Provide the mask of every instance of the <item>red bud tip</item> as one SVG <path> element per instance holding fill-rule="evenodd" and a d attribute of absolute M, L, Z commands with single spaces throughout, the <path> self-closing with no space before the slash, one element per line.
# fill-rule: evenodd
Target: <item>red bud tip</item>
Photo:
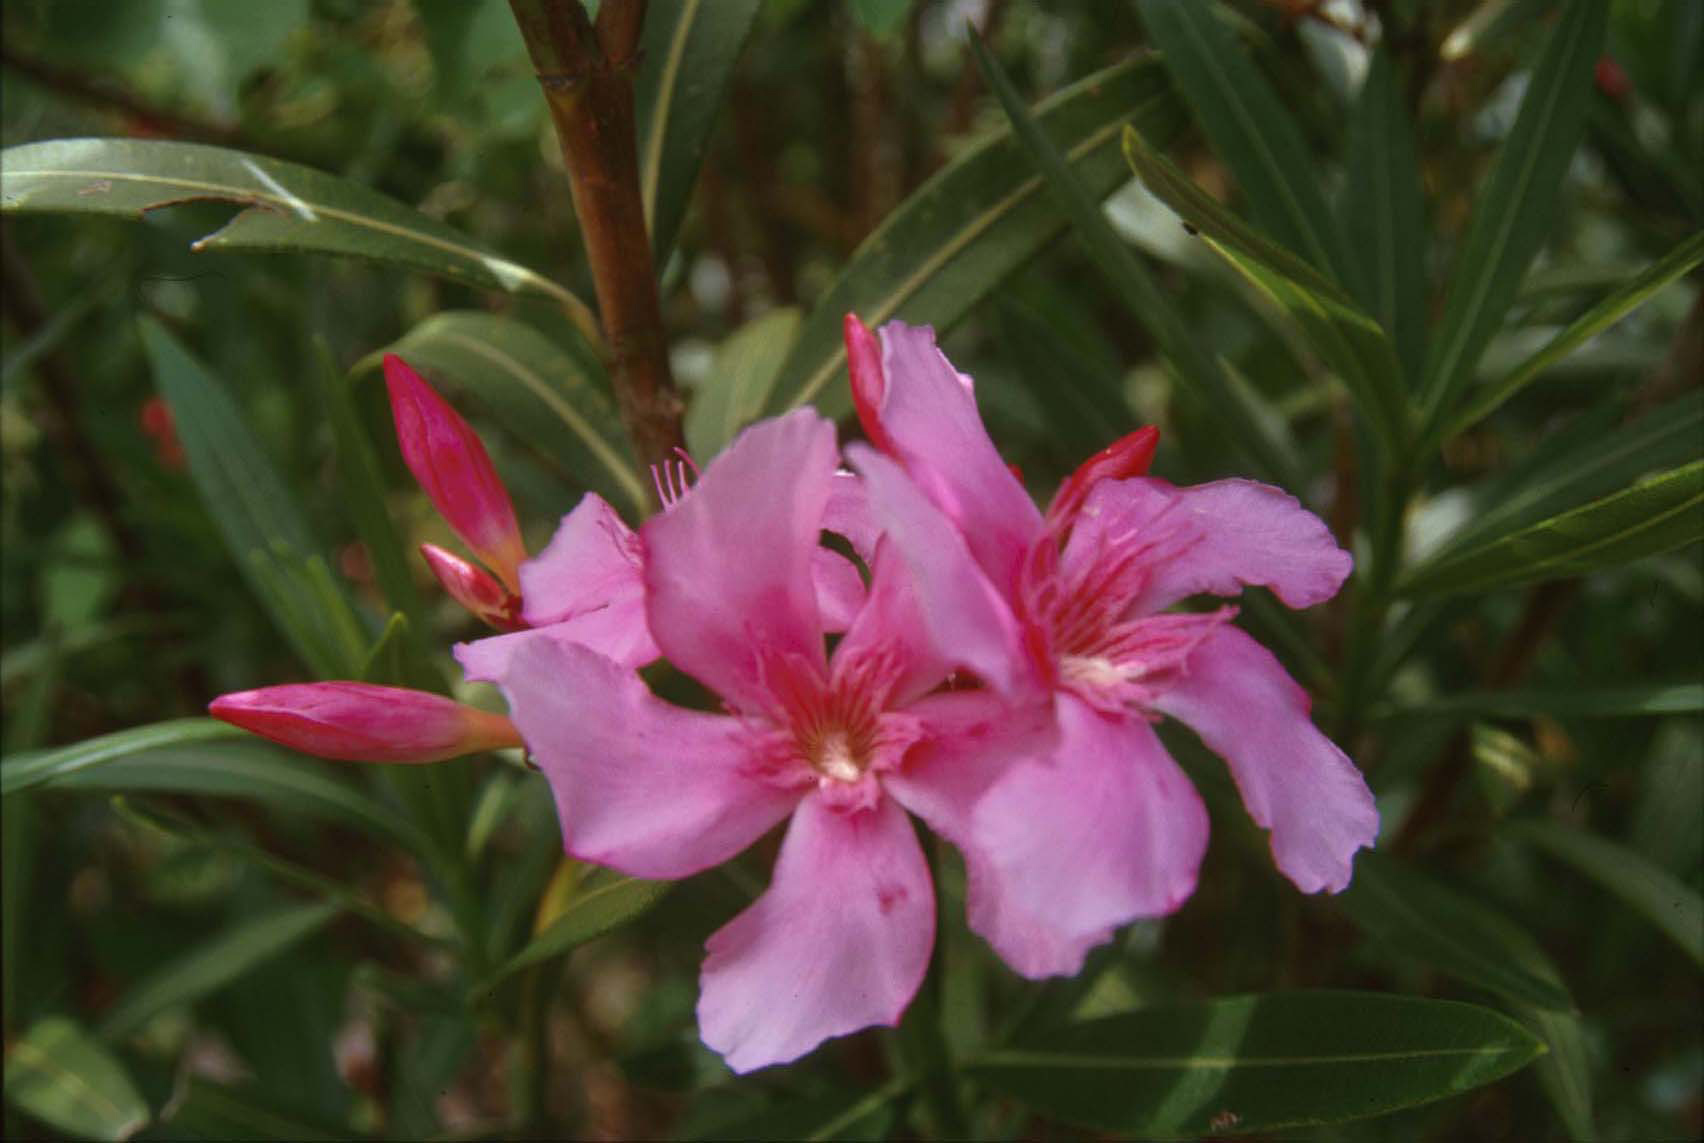
<path fill-rule="evenodd" d="M 470 425 L 415 371 L 395 355 L 385 355 L 384 370 L 399 442 L 407 466 L 449 525 L 511 592 L 519 592 L 518 569 L 526 554 L 510 497 L 485 449 Z"/>
<path fill-rule="evenodd" d="M 208 706 L 210 715 L 294 750 L 324 758 L 382 763 L 433 763 L 485 750 L 523 745 L 519 733 L 506 717 L 470 707 L 428 692 L 348 681 L 275 686 L 221 696 Z"/>
<path fill-rule="evenodd" d="M 843 332 L 846 348 L 850 386 L 857 415 L 866 437 L 874 447 L 891 456 L 894 452 L 891 441 L 880 420 L 880 411 L 885 398 L 885 380 L 882 349 L 878 336 L 865 325 L 856 313 L 848 312 L 843 320 Z"/>
<path fill-rule="evenodd" d="M 1123 479 L 1143 475 L 1147 472 L 1157 448 L 1159 437 L 1158 428 L 1146 426 L 1129 434 L 1089 458 L 1061 485 L 1047 511 L 1048 522 L 1065 522 L 1078 511 L 1094 485 L 1105 479 Z"/>
<path fill-rule="evenodd" d="M 525 629 L 527 625 L 520 617 L 522 605 L 521 598 L 508 590 L 482 569 L 436 545 L 425 543 L 419 549 L 439 583 L 449 595 L 475 616 L 498 630 L 513 631 Z"/>

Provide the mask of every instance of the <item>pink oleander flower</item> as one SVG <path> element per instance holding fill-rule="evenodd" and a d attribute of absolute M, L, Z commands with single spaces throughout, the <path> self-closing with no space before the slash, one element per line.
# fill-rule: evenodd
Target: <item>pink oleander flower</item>
<path fill-rule="evenodd" d="M 519 734 L 507 717 L 467 706 L 428 692 L 356 682 L 324 682 L 282 685 L 223 695 L 209 704 L 210 715 L 292 749 L 325 758 L 384 763 L 429 763 L 489 750 L 523 745 Z"/>
<path fill-rule="evenodd" d="M 790 817 L 769 890 L 708 940 L 698 1011 L 702 1039 L 741 1072 L 797 1058 L 830 1036 L 897 1021 L 925 974 L 934 937 L 934 896 L 928 867 L 904 808 L 927 803 L 963 815 L 950 770 L 921 764 L 937 750 L 995 756 L 1052 730 L 1050 712 L 1021 645 L 1021 632 L 993 595 L 969 591 L 947 599 L 927 624 L 919 617 L 906 572 L 883 541 L 875 547 L 871 582 L 833 653 L 827 654 L 817 552 L 838 486 L 834 427 L 810 410 L 751 426 L 706 469 L 695 488 L 641 528 L 643 601 L 651 636 L 668 660 L 721 697 L 726 714 L 683 709 L 658 699 L 629 665 L 577 643 L 532 635 L 508 636 L 507 652 L 480 663 L 507 696 L 512 716 L 552 787 L 568 853 L 645 878 L 682 878 L 726 861 Z M 971 582 L 976 568 L 958 535 L 948 528 L 934 538 L 938 566 Z M 984 688 L 942 689 L 956 667 L 973 672 Z"/>
<path fill-rule="evenodd" d="M 952 369 L 928 328 L 889 323 L 876 336 L 850 317 L 847 334 L 855 403 L 874 448 L 848 448 L 888 540 L 904 555 L 924 619 L 956 606 L 966 592 L 995 596 L 1052 689 L 1060 737 L 1050 748 L 993 775 L 944 751 L 907 769 L 911 781 L 938 790 L 952 780 L 935 769 L 956 767 L 958 782 L 982 782 L 969 816 L 921 802 L 907 804 L 965 853 L 971 923 L 1013 967 L 1032 977 L 1075 973 L 1087 951 L 1132 919 L 1169 914 L 1193 892 L 1209 825 L 1201 799 L 1152 730 L 1162 715 L 1178 718 L 1228 762 L 1244 805 L 1269 835 L 1276 866 L 1304 892 L 1341 891 L 1350 881 L 1353 853 L 1373 843 L 1379 825 L 1371 794 L 1351 761 L 1310 722 L 1308 697 L 1267 650 L 1230 623 L 1236 609 L 1178 613 L 1164 610 L 1194 594 L 1235 595 L 1248 585 L 1266 585 L 1289 607 L 1308 607 L 1334 596 L 1353 566 L 1320 520 L 1279 489 L 1235 478 L 1183 489 L 1144 475 L 1157 437 L 1148 429 L 1095 456 L 1065 485 L 1043 515 L 1001 460 L 980 421 L 970 379 Z M 946 529 L 961 532 L 979 570 L 967 583 L 943 568 L 937 537 Z"/>

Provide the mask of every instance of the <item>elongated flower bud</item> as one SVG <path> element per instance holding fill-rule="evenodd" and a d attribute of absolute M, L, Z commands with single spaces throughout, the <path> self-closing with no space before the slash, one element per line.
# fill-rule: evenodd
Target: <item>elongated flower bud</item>
<path fill-rule="evenodd" d="M 221 696 L 209 705 L 210 715 L 295 750 L 325 758 L 385 763 L 420 763 L 435 762 L 485 750 L 523 745 L 520 735 L 506 717 L 470 707 L 432 693 L 349 681 L 274 686 Z"/>
<path fill-rule="evenodd" d="M 886 381 L 883 369 L 883 352 L 880 338 L 854 313 L 848 312 L 843 320 L 843 335 L 846 347 L 849 381 L 858 418 L 867 438 L 874 447 L 891 455 L 894 451 L 891 441 L 881 423 L 880 412 L 886 391 Z"/>
<path fill-rule="evenodd" d="M 427 382 L 397 356 L 384 357 L 386 379 L 400 447 L 408 467 L 451 528 L 513 593 L 519 594 L 518 566 L 527 558 L 509 494 L 473 429 Z"/>
<path fill-rule="evenodd" d="M 426 543 L 421 545 L 420 551 L 440 584 L 448 594 L 470 612 L 491 626 L 503 631 L 521 630 L 528 626 L 520 618 L 521 600 L 480 567 L 436 545 Z"/>

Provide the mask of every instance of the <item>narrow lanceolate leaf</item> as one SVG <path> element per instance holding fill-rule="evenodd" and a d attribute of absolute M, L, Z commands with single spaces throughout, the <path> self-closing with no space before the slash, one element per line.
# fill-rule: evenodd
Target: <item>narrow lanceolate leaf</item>
<path fill-rule="evenodd" d="M 100 1027 L 101 1034 L 108 1039 L 121 1039 L 140 1029 L 152 1017 L 173 1006 L 188 1003 L 216 991 L 316 932 L 341 910 L 335 903 L 319 903 L 287 907 L 238 923 L 191 952 L 167 964 L 142 980 L 113 1007 Z"/>
<path fill-rule="evenodd" d="M 486 288 L 548 297 L 560 304 L 589 336 L 596 337 L 597 322 L 583 302 L 551 280 L 484 247 L 467 236 L 361 184 L 300 165 L 218 147 L 172 141 L 84 138 L 22 144 L 0 152 L 0 211 L 93 213 L 139 218 L 151 210 L 194 201 L 228 202 L 242 208 L 226 225 L 196 242 L 193 249 L 307 252 L 359 257 L 394 264 Z"/>
<path fill-rule="evenodd" d="M 705 145 L 723 102 L 726 87 L 759 8 L 758 0 L 653 0 L 647 7 L 641 46 L 641 66 L 635 88 L 641 191 L 656 264 L 661 268 L 672 248 L 702 161 Z"/>
<path fill-rule="evenodd" d="M 33 1024 L 23 1036 L 7 1047 L 4 1074 L 4 1097 L 12 1106 L 69 1137 L 113 1141 L 127 1139 L 149 1122 L 149 1109 L 122 1066 L 104 1045 L 66 1017 L 47 1017 Z"/>
<path fill-rule="evenodd" d="M 1650 410 L 1634 423 L 1614 428 L 1601 415 L 1585 414 L 1577 422 L 1546 440 L 1530 458 L 1478 491 L 1468 520 L 1434 556 L 1440 561 L 1634 483 L 1640 478 L 1681 465 L 1697 456 L 1699 436 L 1704 433 L 1704 392 L 1695 391 Z"/>
<path fill-rule="evenodd" d="M 417 655 L 422 652 L 417 635 L 424 609 L 409 569 L 408 554 L 392 521 L 385 502 L 385 482 L 373 443 L 355 411 L 349 377 L 335 367 L 323 341 L 318 347 L 320 390 L 334 436 L 338 482 L 347 511 L 371 560 L 376 582 L 389 605 L 406 618 Z"/>
<path fill-rule="evenodd" d="M 979 38 L 972 36 L 971 45 L 975 60 L 999 101 L 1025 154 L 1040 172 L 1048 192 L 1069 219 L 1091 260 L 1124 300 L 1132 317 L 1143 323 L 1193 396 L 1222 423 L 1253 465 L 1265 475 L 1287 486 L 1295 486 L 1294 474 L 1287 469 L 1285 447 L 1241 399 L 1215 357 L 1206 351 L 1132 249 L 1113 231 L 1092 192 L 1023 104 L 1014 86 Z"/>
<path fill-rule="evenodd" d="M 1500 325 L 1530 262 L 1544 243 L 1568 165 L 1583 132 L 1592 88 L 1592 69 L 1601 51 L 1609 6 L 1597 0 L 1570 0 L 1549 38 L 1525 92 L 1520 112 L 1474 210 L 1473 220 L 1448 282 L 1445 312 L 1429 349 L 1422 385 L 1424 419 L 1428 426 L 1444 419 L 1469 380 L 1488 341 Z"/>
<path fill-rule="evenodd" d="M 1387 333 L 1328 278 L 1288 251 L 1258 233 L 1199 188 L 1134 130 L 1125 130 L 1124 147 L 1127 160 L 1152 192 L 1201 233 L 1211 248 L 1290 316 L 1320 355 L 1341 379 L 1392 452 L 1407 443 L 1409 412 L 1399 364 Z"/>
<path fill-rule="evenodd" d="M 1589 877 L 1658 927 L 1695 962 L 1704 966 L 1704 897 L 1667 871 L 1630 850 L 1587 833 L 1553 822 L 1514 822 L 1502 828 L 1505 835 L 1534 845 Z"/>
<path fill-rule="evenodd" d="M 1625 283 L 1559 332 L 1553 339 L 1501 379 L 1486 385 L 1460 414 L 1451 420 L 1443 436 L 1452 436 L 1479 421 L 1550 368 L 1704 261 L 1704 230 L 1681 242 L 1673 251 Z"/>
<path fill-rule="evenodd" d="M 13 754 L 0 762 L 0 796 L 11 796 L 35 786 L 60 782 L 81 771 L 146 751 L 196 743 L 244 738 L 244 731 L 209 718 L 184 718 L 116 732 L 64 747 Z"/>
<path fill-rule="evenodd" d="M 1704 539 L 1704 461 L 1697 461 L 1636 483 L 1632 487 L 1444 558 L 1427 561 L 1407 575 L 1399 588 L 1407 594 L 1426 595 L 1478 591 L 1581 574 L 1651 555 Z"/>
<path fill-rule="evenodd" d="M 889 1138 L 896 1110 L 895 1103 L 909 1082 L 899 1079 L 873 1091 L 850 1091 L 781 1099 L 741 1112 L 718 1115 L 690 1109 L 685 1118 L 685 1129 L 675 1137 L 686 1141 L 707 1140 L 787 1141 L 791 1143 L 815 1143 L 819 1141 L 877 1141 Z M 702 1098 L 705 1103 L 718 1089 L 713 1089 Z"/>
<path fill-rule="evenodd" d="M 849 413 L 851 401 L 845 378 L 842 320 L 851 311 L 873 327 L 894 317 L 943 329 L 954 323 L 1061 230 L 1067 220 L 1008 128 L 1001 128 L 965 152 L 916 191 L 867 238 L 805 322 L 767 407 L 771 413 L 812 402 L 834 417 Z M 1166 142 L 1180 129 L 1184 113 L 1157 62 L 1141 58 L 1095 73 L 1037 105 L 1034 114 L 1041 131 L 1067 158 L 1087 192 L 1098 199 L 1110 193 L 1125 177 L 1117 145 L 1121 127 L 1133 120 L 1148 137 Z"/>
<path fill-rule="evenodd" d="M 522 968 L 562 954 L 635 918 L 655 904 L 673 886 L 667 882 L 647 881 L 600 870 L 588 874 L 574 887 L 572 896 L 563 910 L 549 925 L 539 932 L 482 987 L 489 988 Z"/>
<path fill-rule="evenodd" d="M 784 361 L 798 337 L 802 315 L 796 307 L 783 307 L 757 317 L 736 330 L 717 350 L 710 374 L 694 395 L 684 424 L 688 447 L 701 466 L 727 446 L 740 429 L 761 413 Z"/>
<path fill-rule="evenodd" d="M 1689 682 L 1640 684 L 1605 687 L 1578 687 L 1461 693 L 1382 711 L 1380 716 L 1490 715 L 1515 718 L 1545 715 L 1564 718 L 1633 717 L 1704 713 L 1704 684 Z"/>
<path fill-rule="evenodd" d="M 404 820 L 345 781 L 333 777 L 328 764 L 296 755 L 211 719 L 184 719 L 123 731 L 55 750 L 17 754 L 0 763 L 7 794 L 34 786 L 46 790 L 113 793 L 154 792 L 241 798 L 344 823 L 418 847 L 419 839 Z"/>
<path fill-rule="evenodd" d="M 1480 903 L 1392 860 L 1370 853 L 1358 857 L 1353 885 L 1335 900 L 1361 928 L 1401 957 L 1418 959 L 1451 976 L 1514 1001 L 1548 1009 L 1571 1009 L 1573 1003 L 1566 989 L 1552 979 L 1527 970 L 1511 953 L 1507 936 L 1511 923 Z"/>
<path fill-rule="evenodd" d="M 159 388 L 171 409 L 191 475 L 238 568 L 279 629 L 308 666 L 323 678 L 346 675 L 359 665 L 366 640 L 347 595 L 334 578 L 295 501 L 231 397 L 160 323 L 145 316 L 140 323 L 143 345 Z"/>
<path fill-rule="evenodd" d="M 563 347 L 532 326 L 515 319 L 477 311 L 445 311 L 420 324 L 384 351 L 396 354 L 457 397 L 466 397 L 489 410 L 492 416 L 575 482 L 590 488 L 636 514 L 643 511 L 646 495 L 613 401 L 597 377 L 595 358 Z M 382 354 L 376 353 L 361 361 L 356 369 L 375 368 Z"/>
<path fill-rule="evenodd" d="M 1527 1030 L 1494 1012 L 1468 1004 L 1380 994 L 1320 991 L 1231 997 L 1199 1004 L 1166 1005 L 1037 1032 L 974 1061 L 969 1069 L 980 1082 L 1044 1113 L 1089 1127 L 1143 1137 L 1173 1138 L 1321 1125 L 1377 1115 L 1465 1092 L 1502 1078 L 1531 1061 L 1543 1047 Z"/>
<path fill-rule="evenodd" d="M 1376 49 L 1350 122 L 1344 212 L 1358 298 L 1389 334 L 1408 382 L 1416 383 L 1424 361 L 1426 306 L 1423 192 L 1413 131 L 1387 51 Z"/>
<path fill-rule="evenodd" d="M 1137 0 L 1144 25 L 1216 153 L 1231 170 L 1259 227 L 1332 278 L 1343 280 L 1348 259 L 1316 175 L 1317 165 L 1282 100 L 1240 51 L 1230 31 L 1221 24 L 1213 3 L 1196 0 Z"/>

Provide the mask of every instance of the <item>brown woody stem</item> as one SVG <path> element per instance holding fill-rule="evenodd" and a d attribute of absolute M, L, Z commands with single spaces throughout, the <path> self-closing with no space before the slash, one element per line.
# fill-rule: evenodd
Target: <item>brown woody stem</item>
<path fill-rule="evenodd" d="M 548 104 L 570 176 L 571 190 L 595 286 L 616 397 L 640 462 L 647 465 L 667 458 L 683 442 L 681 419 L 683 405 L 671 377 L 638 171 L 633 74 L 645 6 L 643 0 L 603 0 L 594 28 L 579 0 L 509 0 Z"/>

